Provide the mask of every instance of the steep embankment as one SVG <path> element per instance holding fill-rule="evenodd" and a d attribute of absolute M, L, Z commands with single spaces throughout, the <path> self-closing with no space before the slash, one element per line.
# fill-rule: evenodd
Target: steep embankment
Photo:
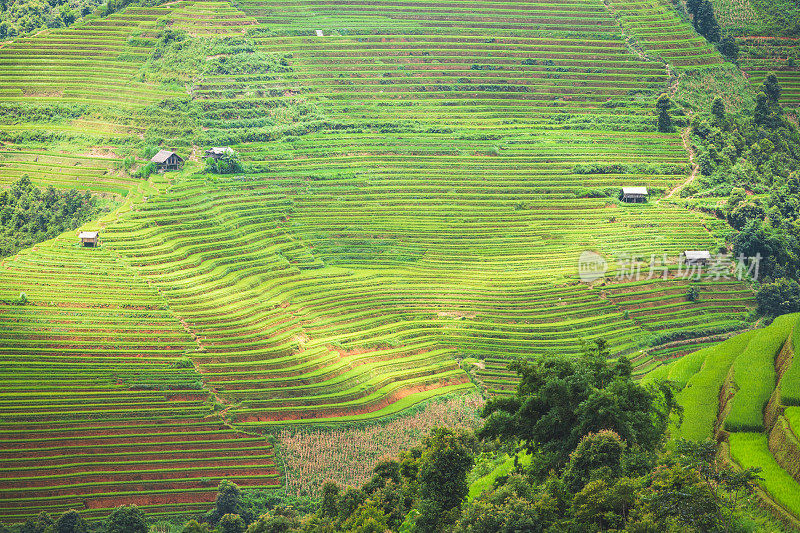
<path fill-rule="evenodd" d="M 766 328 L 745 333 L 715 346 L 691 354 L 650 378 L 662 377 L 674 380 L 681 389 L 677 397 L 684 410 L 684 423 L 673 430 L 673 436 L 699 440 L 713 437 L 723 442 L 724 451 L 739 467 L 761 467 L 760 496 L 795 526 L 800 513 L 797 496 L 800 492 L 800 452 L 797 436 L 797 391 L 800 386 L 800 361 L 794 356 L 800 346 L 800 315 L 782 315 Z M 708 409 L 709 405 L 719 405 L 719 410 Z"/>

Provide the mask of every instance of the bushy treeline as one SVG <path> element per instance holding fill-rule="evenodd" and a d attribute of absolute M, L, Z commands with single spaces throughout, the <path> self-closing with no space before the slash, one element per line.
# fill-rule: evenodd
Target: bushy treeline
<path fill-rule="evenodd" d="M 95 198 L 88 192 L 81 194 L 75 190 L 59 191 L 50 186 L 43 190 L 35 187 L 27 176 L 23 176 L 8 189 L 0 192 L 0 226 L 2 233 L 0 240 L 0 257 L 13 254 L 20 250 L 69 230 L 77 228 L 80 224 L 96 215 L 99 209 Z"/>
<path fill-rule="evenodd" d="M 45 28 L 57 28 L 71 25 L 79 18 L 90 14 L 103 0 L 0 0 L 0 39 L 12 37 L 29 33 Z"/>
<path fill-rule="evenodd" d="M 230 481 L 221 482 L 213 510 L 183 524 L 158 523 L 158 530 L 173 533 L 322 533 L 345 532 L 372 533 L 402 532 L 434 533 L 591 532 L 610 531 L 639 533 L 755 531 L 742 500 L 758 478 L 755 470 L 740 471 L 718 463 L 716 443 L 679 441 L 671 452 L 665 451 L 665 432 L 669 418 L 679 413 L 669 384 L 642 385 L 632 379 L 630 362 L 624 357 L 609 363 L 605 343 L 597 342 L 580 358 L 547 357 L 514 364 L 521 380 L 514 397 L 493 399 L 484 407 L 485 426 L 476 433 L 437 428 L 419 445 L 375 465 L 372 478 L 361 487 L 341 487 L 329 481 L 322 488 L 322 498 L 312 505 L 289 505 L 274 497 L 255 500 Z M 143 532 L 141 511 L 128 507 L 116 510 L 107 520 L 88 526 L 72 511 L 55 521 L 42 515 L 12 529 L 16 533 L 42 533 L 115 532 L 124 518 L 131 533 Z M 496 476 L 480 496 L 468 500 L 473 464 L 488 457 L 526 449 L 532 458 L 528 466 L 518 462 L 508 475 Z"/>
<path fill-rule="evenodd" d="M 719 52 L 730 60 L 736 62 L 739 56 L 739 46 L 733 37 L 729 36 L 724 36 L 721 28 L 717 20 L 713 5 L 710 0 L 685 0 L 686 10 L 690 17 L 695 30 L 701 35 L 707 39 L 710 43 L 715 44 Z"/>
<path fill-rule="evenodd" d="M 721 213 L 738 232 L 733 239 L 734 254 L 749 257 L 760 256 L 758 276 L 761 283 L 757 296 L 760 312 L 769 315 L 800 311 L 800 287 L 796 281 L 800 274 L 800 134 L 795 125 L 788 120 L 780 104 L 781 88 L 775 75 L 769 73 L 757 96 L 754 109 L 740 114 L 727 113 L 723 99 L 716 98 L 709 110 L 694 117 L 692 121 L 693 142 L 701 174 L 696 183 L 682 191 L 684 195 L 700 194 L 714 196 L 728 195 L 728 199 Z"/>
<path fill-rule="evenodd" d="M 793 36 L 800 35 L 800 5 L 794 0 L 750 0 L 751 6 L 764 17 L 770 31 L 777 34 Z"/>

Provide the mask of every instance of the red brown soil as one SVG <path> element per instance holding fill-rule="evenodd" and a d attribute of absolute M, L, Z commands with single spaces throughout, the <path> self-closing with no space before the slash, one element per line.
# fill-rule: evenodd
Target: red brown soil
<path fill-rule="evenodd" d="M 331 418 L 347 416 L 354 416 L 372 413 L 390 405 L 412 394 L 447 386 L 465 383 L 470 379 L 465 374 L 460 376 L 431 383 L 402 388 L 383 397 L 357 407 L 332 407 L 316 409 L 311 411 L 300 411 L 257 414 L 241 417 L 240 420 L 244 422 L 265 421 L 277 421 L 296 420 L 308 418 Z"/>

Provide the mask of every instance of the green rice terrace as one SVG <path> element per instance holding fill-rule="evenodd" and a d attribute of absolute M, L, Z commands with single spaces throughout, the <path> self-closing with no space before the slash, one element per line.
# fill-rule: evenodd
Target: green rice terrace
<path fill-rule="evenodd" d="M 734 67 L 697 31 L 683 10 L 664 0 L 493 0 L 488 2 L 393 0 L 240 0 L 233 2 L 178 0 L 151 6 L 132 5 L 103 17 L 91 14 L 68 27 L 49 29 L 0 43 L 0 191 L 27 176 L 35 186 L 88 191 L 103 202 L 96 218 L 0 260 L 0 522 L 21 522 L 43 510 L 55 514 L 71 509 L 98 519 L 122 503 L 136 503 L 151 516 L 191 515 L 208 509 L 223 478 L 249 489 L 288 490 L 285 435 L 317 426 L 364 427 L 416 411 L 432 399 L 510 395 L 519 380 L 507 363 L 544 354 L 580 355 L 587 341 L 606 340 L 612 357 L 629 356 L 636 377 L 676 379 L 687 420 L 676 432 L 697 440 L 717 435 L 733 463 L 763 468 L 761 491 L 770 504 L 799 518 L 800 364 L 793 359 L 800 337 L 796 315 L 784 315 L 762 329 L 752 280 L 729 272 L 692 281 L 682 276 L 679 258 L 685 250 L 731 251 L 734 230 L 718 212 L 729 194 L 685 195 L 699 174 L 686 102 L 701 105 L 686 80 L 729 75 L 740 83 L 719 91 L 732 110 L 741 86 L 751 101 L 772 65 L 749 48 L 755 37 L 741 37 L 744 58 Z M 242 166 L 230 174 L 205 171 L 204 151 L 226 145 L 239 154 Z M 603 256 L 608 268 L 589 284 L 579 276 L 579 258 L 586 250 Z M 178 171 L 150 172 L 147 163 L 158 148 L 173 151 L 186 161 Z M 659 132 L 656 99 L 664 92 L 674 99 L 666 114 L 675 127 Z M 620 202 L 619 190 L 631 186 L 648 188 L 646 203 Z M 779 72 L 787 106 L 800 95 L 789 69 Z M 99 246 L 82 246 L 77 231 L 99 231 Z"/>

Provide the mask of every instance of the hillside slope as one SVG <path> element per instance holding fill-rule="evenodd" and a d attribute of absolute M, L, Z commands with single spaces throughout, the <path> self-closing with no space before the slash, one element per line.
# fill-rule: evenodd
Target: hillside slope
<path fill-rule="evenodd" d="M 686 249 L 718 250 L 725 230 L 723 221 L 657 198 L 687 180 L 692 169 L 680 133 L 656 131 L 655 100 L 683 69 L 718 65 L 722 59 L 663 3 L 590 0 L 427 4 L 416 1 L 346 2 L 175 2 L 152 8 L 132 7 L 106 18 L 20 40 L 0 48 L 1 184 L 27 173 L 35 183 L 78 188 L 125 198 L 121 208 L 91 227 L 102 229 L 103 248 L 84 250 L 68 234 L 5 261 L 0 272 L 0 297 L 10 299 L 26 291 L 34 305 L 19 308 L 0 304 L 0 321 L 26 315 L 2 343 L 26 364 L 115 359 L 125 373 L 151 359 L 166 370 L 185 354 L 193 361 L 172 384 L 148 384 L 150 406 L 135 402 L 141 385 L 103 375 L 123 427 L 140 413 L 181 402 L 183 419 L 218 427 L 196 437 L 222 443 L 241 438 L 242 455 L 269 455 L 267 441 L 233 430 L 262 431 L 284 423 L 357 421 L 389 414 L 436 395 L 475 387 L 458 359 L 478 357 L 477 384 L 501 395 L 515 385 L 505 365 L 512 358 L 550 352 L 580 354 L 582 339 L 607 338 L 614 353 L 632 355 L 639 374 L 659 364 L 650 350 L 662 347 L 661 357 L 683 353 L 714 335 L 743 328 L 753 300 L 747 285 L 734 280 L 702 280 L 697 302 L 686 299 L 690 281 L 676 278 L 677 256 Z M 31 456 L 48 453 L 77 472 L 70 481 L 44 472 L 4 470 L 0 515 L 19 518 L 43 508 L 109 507 L 128 491 L 143 490 L 142 477 L 115 475 L 31 440 L 25 446 Z M 225 475 L 246 486 L 269 486 L 277 482 L 271 459 L 237 472 L 219 462 L 178 483 L 175 463 L 159 470 L 142 447 L 131 447 L 129 460 L 152 473 L 147 502 L 154 512 L 170 512 L 176 490 L 208 502 L 214 482 Z M 232 177 L 203 175 L 193 159 L 182 173 L 134 180 L 124 167 L 146 144 L 158 144 L 195 158 L 206 145 L 232 145 L 251 168 Z M 77 404 L 96 405 L 97 390 L 77 389 L 69 402 L 53 403 L 47 391 L 9 392 L 0 429 L 14 443 L 37 417 L 6 417 L 34 405 L 48 404 L 51 420 L 69 419 Z M 609 262 L 608 280 L 590 285 L 578 281 L 578 258 L 586 250 L 600 252 Z M 648 186 L 653 196 L 648 204 L 623 204 L 616 199 L 622 185 Z M 650 258 L 668 258 L 668 279 L 634 279 L 631 267 L 638 264 L 647 278 Z M 64 431 L 64 441 L 102 434 L 98 415 L 86 416 L 82 432 Z M 86 380 L 95 371 L 79 366 L 76 380 Z M 102 464 L 107 450 L 95 447 L 92 457 Z M 222 403 L 223 413 L 212 413 L 212 400 Z M 158 317 L 138 316 L 151 305 Z M 17 382 L 10 366 L 1 377 Z"/>

